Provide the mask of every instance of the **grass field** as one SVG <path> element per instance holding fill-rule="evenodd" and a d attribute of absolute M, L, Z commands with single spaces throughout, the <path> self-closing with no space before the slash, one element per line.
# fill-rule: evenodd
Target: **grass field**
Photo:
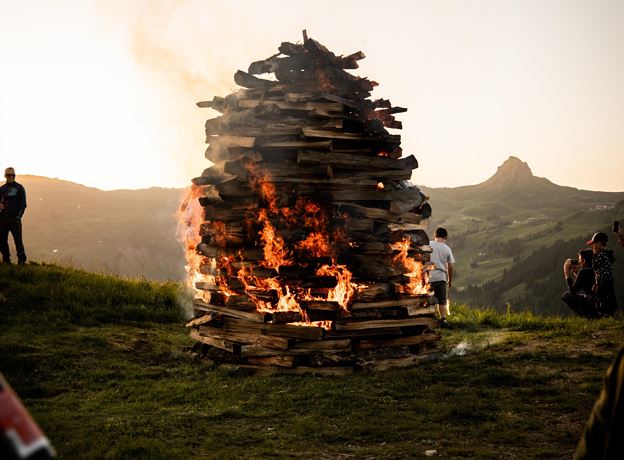
<path fill-rule="evenodd" d="M 593 321 L 494 312 L 457 307 L 441 345 L 447 356 L 412 368 L 381 373 L 325 378 L 308 376 L 242 377 L 193 360 L 183 351 L 191 342 L 182 326 L 177 285 L 124 280 L 56 267 L 0 267 L 0 368 L 58 450 L 60 458 L 163 458 L 426 458 L 425 451 L 436 450 L 436 456 L 447 458 L 570 458 L 602 381 L 604 371 L 623 340 L 624 325 L 620 319 Z"/>

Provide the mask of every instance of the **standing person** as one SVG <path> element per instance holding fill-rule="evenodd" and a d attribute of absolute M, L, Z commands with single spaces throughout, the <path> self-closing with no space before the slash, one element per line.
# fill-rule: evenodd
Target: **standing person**
<path fill-rule="evenodd" d="M 606 249 L 608 238 L 607 234 L 598 231 L 586 244 L 591 245 L 594 255 L 592 263 L 595 275 L 595 283 L 593 287 L 597 308 L 600 314 L 605 315 L 612 316 L 617 308 L 617 303 L 615 295 L 613 271 L 613 263 L 615 259 L 612 251 Z"/>
<path fill-rule="evenodd" d="M 446 328 L 450 327 L 447 321 L 447 297 L 448 288 L 452 287 L 453 269 L 455 261 L 451 248 L 446 244 L 448 237 L 448 233 L 446 229 L 442 227 L 438 227 L 435 231 L 435 240 L 429 243 L 433 251 L 430 256 L 430 260 L 436 267 L 429 272 L 429 281 L 434 294 L 437 299 L 437 306 L 440 315 L 441 327 Z"/>
<path fill-rule="evenodd" d="M 8 234 L 12 234 L 16 249 L 18 264 L 24 264 L 27 260 L 22 239 L 22 226 L 21 219 L 27 206 L 26 201 L 26 193 L 24 187 L 15 181 L 15 172 L 14 168 L 10 167 L 5 170 L 6 183 L 0 187 L 0 251 L 4 263 L 11 263 L 10 252 L 8 242 Z"/>
<path fill-rule="evenodd" d="M 574 312 L 583 317 L 596 318 L 599 316 L 593 296 L 593 287 L 595 279 L 595 275 L 592 267 L 593 251 L 589 249 L 584 249 L 579 252 L 577 261 L 568 259 L 564 265 L 564 276 L 568 285 L 568 290 L 564 292 L 561 298 Z"/>

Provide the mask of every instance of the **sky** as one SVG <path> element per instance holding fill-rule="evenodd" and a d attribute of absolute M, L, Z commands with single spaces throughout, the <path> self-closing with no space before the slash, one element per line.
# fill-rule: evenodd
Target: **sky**
<path fill-rule="evenodd" d="M 624 2 L 617 0 L 482 0 L 460 1 L 432 0 L 253 1 L 229 0 L 150 1 L 86 0 L 0 0 L 0 167 L 15 166 L 17 173 L 54 177 L 104 189 L 185 186 L 211 164 L 204 158 L 204 122 L 219 113 L 196 107 L 195 102 L 229 94 L 237 89 L 232 77 L 238 69 L 246 70 L 250 63 L 276 54 L 281 41 L 301 42 L 303 29 L 338 55 L 362 50 L 367 56 L 354 73 L 379 82 L 372 98 L 386 98 L 409 111 L 396 117 L 403 122 L 402 141 L 404 155 L 414 154 L 420 163 L 412 181 L 432 187 L 451 187 L 478 183 L 490 177 L 504 160 L 513 154 L 529 164 L 534 174 L 560 184 L 591 190 L 624 191 Z"/>

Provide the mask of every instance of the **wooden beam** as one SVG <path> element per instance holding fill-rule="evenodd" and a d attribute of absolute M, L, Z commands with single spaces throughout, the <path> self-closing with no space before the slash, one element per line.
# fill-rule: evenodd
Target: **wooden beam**
<path fill-rule="evenodd" d="M 211 337 L 204 336 L 197 331 L 193 329 L 190 333 L 190 337 L 195 340 L 199 342 L 219 348 L 234 354 L 238 354 L 240 351 L 240 346 L 234 343 L 229 341 Z"/>
<path fill-rule="evenodd" d="M 359 133 L 355 133 L 339 131 L 324 130 L 311 128 L 305 128 L 302 130 L 305 137 L 310 137 L 326 138 L 335 139 L 360 140 L 369 139 L 376 139 L 370 136 L 365 136 Z"/>
<path fill-rule="evenodd" d="M 275 101 L 251 100 L 239 100 L 237 105 L 241 108 L 252 108 L 263 105 L 275 105 L 283 110 L 294 110 L 305 111 L 320 110 L 337 112 L 343 110 L 343 105 L 339 103 L 325 102 L 297 102 Z"/>
<path fill-rule="evenodd" d="M 243 321 L 239 319 L 227 318 L 224 321 L 224 330 L 228 330 L 244 332 L 255 332 L 271 336 L 275 336 L 311 340 L 322 340 L 325 330 L 319 327 L 309 326 L 279 325 L 269 324 L 261 324 L 257 322 Z"/>
<path fill-rule="evenodd" d="M 360 310 L 372 308 L 391 308 L 395 307 L 420 306 L 427 303 L 427 298 L 418 297 L 416 298 L 409 298 L 394 300 L 388 300 L 368 302 L 356 302 L 351 305 L 351 310 Z"/>
<path fill-rule="evenodd" d="M 427 333 L 425 334 L 417 335 L 406 337 L 401 337 L 389 339 L 366 339 L 358 341 L 354 346 L 355 349 L 362 350 L 374 349 L 380 347 L 395 347 L 410 346 L 428 343 L 433 343 L 440 340 L 442 336 L 437 333 Z"/>
<path fill-rule="evenodd" d="M 281 367 L 292 368 L 294 363 L 295 357 L 282 355 L 282 356 L 253 357 L 248 358 L 247 361 L 251 364 L 261 365 L 268 366 L 277 366 Z"/>
<path fill-rule="evenodd" d="M 332 141 L 261 141 L 258 145 L 259 147 L 268 148 L 277 148 L 300 149 L 313 149 L 330 150 L 332 147 Z"/>
<path fill-rule="evenodd" d="M 305 164 L 329 164 L 346 168 L 347 167 L 358 170 L 367 169 L 411 170 L 418 167 L 418 163 L 416 159 L 413 155 L 398 160 L 389 157 L 373 156 L 367 156 L 355 154 L 339 153 L 329 153 L 306 150 L 301 150 L 298 154 L 297 159 L 298 163 Z"/>
<path fill-rule="evenodd" d="M 192 327 L 197 326 L 208 323 L 216 319 L 217 315 L 213 313 L 208 313 L 200 317 L 189 320 L 186 324 L 185 327 Z"/>
<path fill-rule="evenodd" d="M 231 317 L 259 323 L 264 323 L 265 321 L 266 315 L 256 311 L 250 312 L 240 311 L 225 307 L 209 304 L 199 299 L 195 299 L 193 302 L 193 307 L 198 310 L 219 313 Z"/>
<path fill-rule="evenodd" d="M 249 333 L 243 332 L 228 331 L 220 328 L 206 326 L 202 326 L 198 329 L 203 336 L 209 336 L 234 342 L 238 342 L 243 344 L 256 346 L 281 352 L 288 350 L 291 340 L 283 337 L 269 336 L 260 334 L 253 332 Z"/>
<path fill-rule="evenodd" d="M 336 331 L 357 331 L 371 329 L 380 329 L 398 327 L 423 326 L 432 328 L 437 327 L 438 323 L 437 319 L 433 318 L 411 318 L 392 320 L 380 320 L 356 322 L 336 321 L 335 324 Z"/>

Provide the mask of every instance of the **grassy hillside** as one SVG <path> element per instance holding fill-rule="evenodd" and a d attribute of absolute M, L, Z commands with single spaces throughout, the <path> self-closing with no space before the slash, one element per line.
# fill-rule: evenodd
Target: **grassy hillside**
<path fill-rule="evenodd" d="M 17 178 L 27 189 L 28 206 L 24 219 L 24 238 L 27 254 L 31 260 L 75 266 L 94 271 L 130 276 L 142 276 L 156 280 L 182 279 L 184 275 L 184 257 L 181 245 L 177 241 L 175 215 L 181 199 L 182 190 L 157 188 L 142 190 L 123 190 L 105 191 L 65 181 L 36 176 L 21 176 Z"/>
<path fill-rule="evenodd" d="M 624 328 L 620 319 L 593 321 L 515 314 L 458 307 L 441 345 L 448 357 L 409 369 L 331 378 L 305 376 L 243 377 L 213 368 L 206 362 L 193 362 L 182 349 L 192 343 L 183 329 L 176 285 L 124 280 L 50 266 L 0 267 L 0 368 L 55 445 L 61 458 L 290 458 L 425 458 L 427 449 L 447 458 L 569 458 L 602 382 L 603 373 L 622 340 Z"/>
<path fill-rule="evenodd" d="M 450 234 L 449 242 L 456 256 L 455 296 L 457 300 L 474 305 L 492 306 L 504 311 L 508 306 L 517 311 L 528 308 L 538 312 L 553 313 L 565 313 L 558 296 L 566 288 L 562 275 L 562 264 L 566 258 L 575 256 L 586 240 L 596 231 L 610 232 L 613 220 L 624 220 L 624 193 L 597 192 L 556 185 L 546 179 L 533 176 L 527 164 L 511 156 L 491 178 L 480 184 L 456 188 L 424 189 L 430 195 L 433 211 L 432 228 L 438 225 L 448 227 Z M 622 300 L 624 301 L 624 286 L 620 286 Z M 560 248 L 553 257 L 553 246 Z"/>

